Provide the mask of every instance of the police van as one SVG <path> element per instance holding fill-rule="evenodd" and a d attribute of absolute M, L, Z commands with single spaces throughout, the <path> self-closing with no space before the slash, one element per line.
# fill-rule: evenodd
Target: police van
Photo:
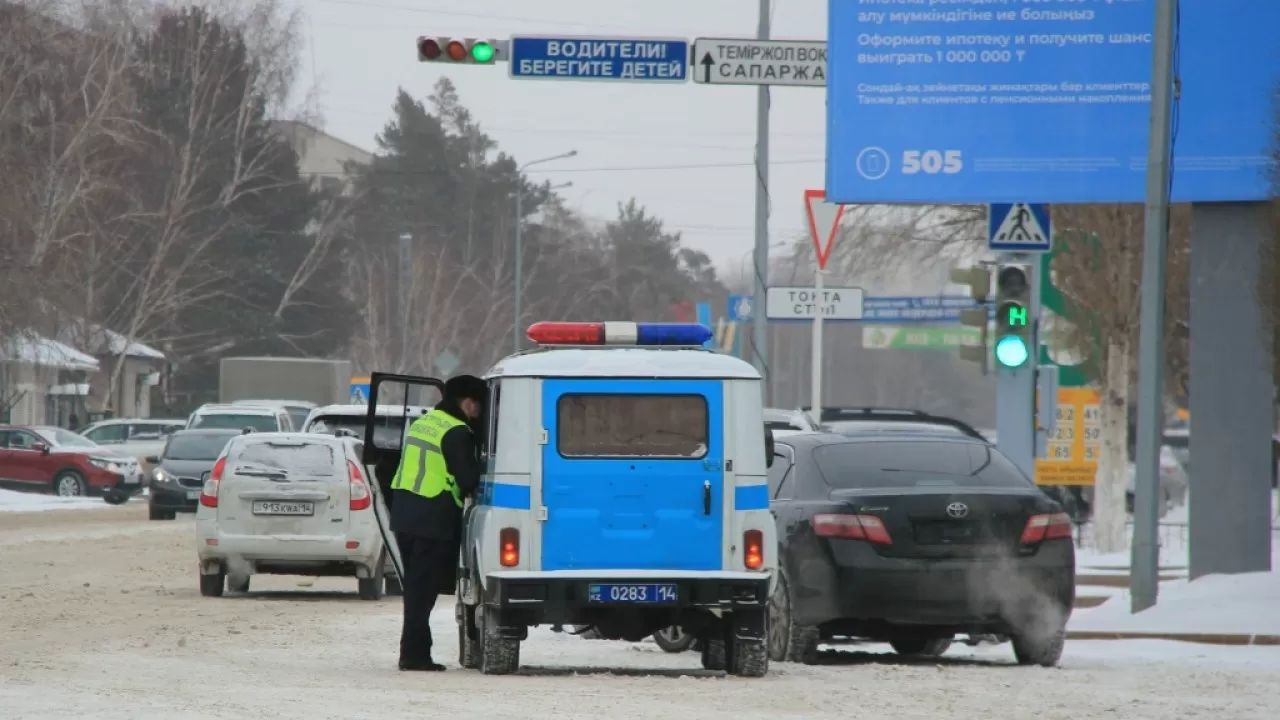
<path fill-rule="evenodd" d="M 483 423 L 484 476 L 478 496 L 468 503 L 456 591 L 460 665 L 490 674 L 510 674 L 520 667 L 520 646 L 530 627 L 555 624 L 589 626 L 602 638 L 637 642 L 666 627 L 678 626 L 701 641 L 703 667 L 749 678 L 767 674 L 768 605 L 776 562 L 776 533 L 765 482 L 774 444 L 763 422 L 761 376 L 741 359 L 702 349 L 713 334 L 707 326 L 689 324 L 540 322 L 527 329 L 537 348 L 504 358 L 488 372 L 489 400 Z M 377 417 L 381 383 L 395 380 L 442 388 L 438 379 L 372 374 L 369 419 Z M 396 462 L 366 442 L 366 465 L 379 465 L 382 495 L 387 493 Z"/>

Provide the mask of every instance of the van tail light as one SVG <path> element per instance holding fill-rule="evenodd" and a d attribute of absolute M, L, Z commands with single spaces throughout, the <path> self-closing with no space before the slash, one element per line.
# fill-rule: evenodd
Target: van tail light
<path fill-rule="evenodd" d="M 520 560 L 520 540 L 518 528 L 503 528 L 500 532 L 500 562 L 503 567 L 514 567 L 518 565 Z"/>
<path fill-rule="evenodd" d="M 358 511 L 368 509 L 372 504 L 372 496 L 370 488 L 363 472 L 354 462 L 348 460 L 350 496 L 350 511 Z"/>
<path fill-rule="evenodd" d="M 221 457 L 215 463 L 208 478 L 203 485 L 199 499 L 201 505 L 207 507 L 214 508 L 218 507 L 218 497 L 220 482 L 224 473 L 226 464 L 226 457 Z"/>
<path fill-rule="evenodd" d="M 816 535 L 822 537 L 855 540 L 860 540 L 876 544 L 891 545 L 893 541 L 880 517 L 869 515 L 826 514 L 816 514 L 810 521 Z"/>
<path fill-rule="evenodd" d="M 747 568 L 753 570 L 761 569 L 764 561 L 763 549 L 763 533 L 759 530 L 748 530 L 744 532 L 743 542 L 744 548 L 744 563 Z"/>
<path fill-rule="evenodd" d="M 1047 540 L 1073 538 L 1073 525 L 1069 515 L 1065 513 L 1035 515 L 1029 518 L 1021 538 L 1021 543 L 1025 545 L 1038 543 Z"/>

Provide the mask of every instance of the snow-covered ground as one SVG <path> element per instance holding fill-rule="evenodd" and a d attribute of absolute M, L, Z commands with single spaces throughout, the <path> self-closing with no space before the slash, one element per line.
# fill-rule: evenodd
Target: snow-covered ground
<path fill-rule="evenodd" d="M 292 720 L 449 716 L 509 720 L 696 717 L 711 720 L 805 720 L 862 715 L 908 720 L 922 718 L 1163 720 L 1201 715 L 1244 720 L 1280 718 L 1280 648 L 1235 648 L 1152 641 L 1070 641 L 1059 669 L 1017 667 L 1008 646 L 955 647 L 939 660 L 909 662 L 874 644 L 825 652 L 819 666 L 775 664 L 769 676 L 754 681 L 701 671 L 696 654 L 667 655 L 651 643 L 610 643 L 535 630 L 522 648 L 523 671 L 515 677 L 489 677 L 456 668 L 456 630 L 448 597 L 433 616 L 437 658 L 452 667 L 444 676 L 395 671 L 399 621 L 398 598 L 365 603 L 355 598 L 355 580 L 335 578 L 307 582 L 285 577 L 255 577 L 251 594 L 213 599 L 198 596 L 191 518 L 149 523 L 141 503 L 103 510 L 26 514 L 0 522 L 0 718 L 7 720 L 39 720 L 72 717 L 130 720 L 271 717 Z"/>
<path fill-rule="evenodd" d="M 1075 611 L 1070 621 L 1070 630 L 1109 632 L 1217 634 L 1280 635 L 1280 572 L 1211 575 L 1192 580 L 1174 580 L 1161 583 L 1157 605 L 1137 614 L 1130 613 L 1128 592 L 1121 591 L 1099 607 Z"/>
<path fill-rule="evenodd" d="M 42 492 L 22 491 L 0 488 L 0 513 L 10 513 L 44 512 L 66 510 L 100 509 L 110 507 L 100 498 L 87 497 L 73 498 L 61 497 Z M 148 492 L 145 488 L 141 494 L 129 501 L 137 504 Z M 0 521 L 0 527 L 4 522 Z"/>

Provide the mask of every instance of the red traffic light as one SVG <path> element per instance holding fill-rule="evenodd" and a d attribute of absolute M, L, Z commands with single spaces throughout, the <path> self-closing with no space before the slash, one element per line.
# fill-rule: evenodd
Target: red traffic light
<path fill-rule="evenodd" d="M 465 44 L 459 41 L 450 41 L 447 46 L 447 53 L 450 59 L 456 62 L 464 61 L 469 56 Z"/>
<path fill-rule="evenodd" d="M 435 60 L 441 56 L 442 51 L 438 42 L 429 38 L 421 38 L 419 41 L 419 53 L 422 58 L 428 60 Z"/>

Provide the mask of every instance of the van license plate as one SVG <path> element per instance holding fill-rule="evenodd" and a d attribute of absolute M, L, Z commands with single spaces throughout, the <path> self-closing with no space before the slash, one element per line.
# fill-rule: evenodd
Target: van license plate
<path fill-rule="evenodd" d="M 252 512 L 256 515 L 287 515 L 310 516 L 314 514 L 314 504 L 309 502 L 286 502 L 258 501 L 253 503 Z"/>
<path fill-rule="evenodd" d="M 591 584 L 589 588 L 589 602 L 594 603 L 613 604 L 617 603 L 632 604 L 661 604 L 674 603 L 678 601 L 678 590 L 676 584 Z"/>

